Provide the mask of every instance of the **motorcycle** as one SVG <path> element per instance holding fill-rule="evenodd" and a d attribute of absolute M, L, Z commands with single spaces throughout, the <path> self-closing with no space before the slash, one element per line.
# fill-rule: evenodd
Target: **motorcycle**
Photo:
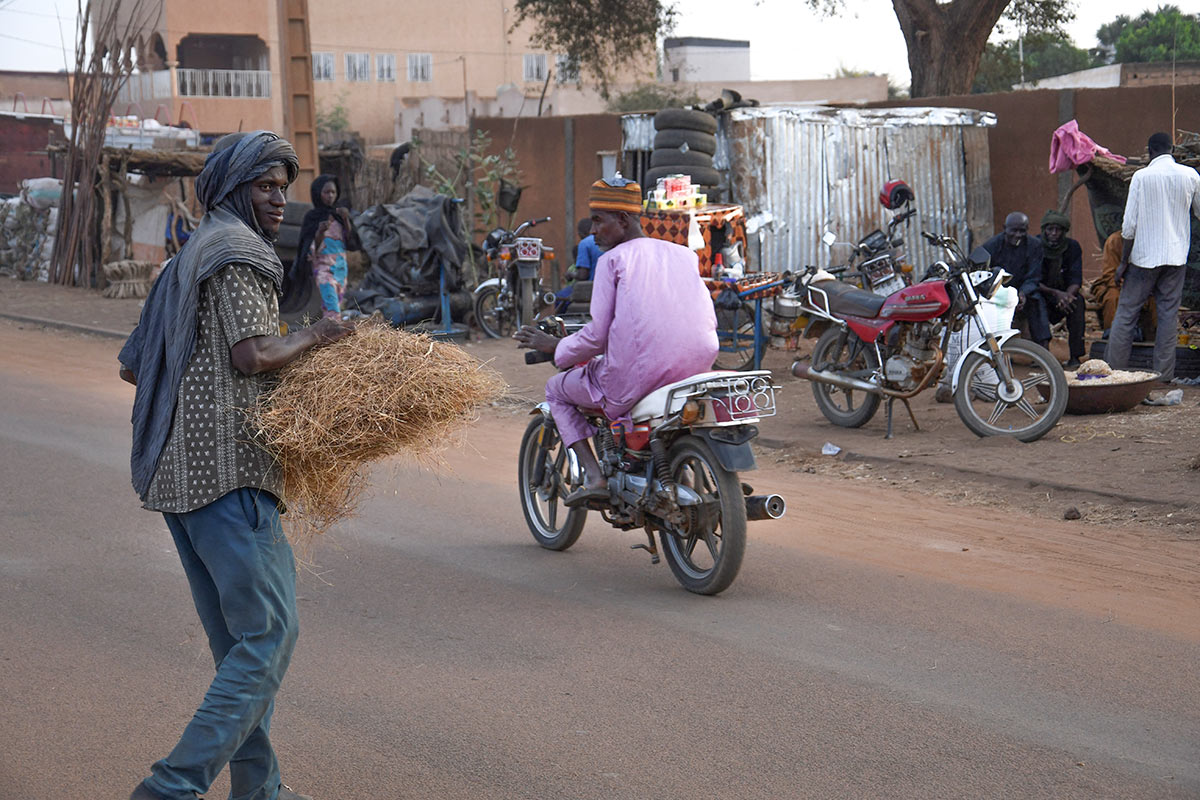
<path fill-rule="evenodd" d="M 879 196 L 881 204 L 889 210 L 896 209 L 885 232 L 876 228 L 856 243 L 838 242 L 834 234 L 827 232 L 822 239 L 828 247 L 840 244 L 852 247 L 849 264 L 829 270 L 843 280 L 852 279 L 861 288 L 886 297 L 909 285 L 912 268 L 905 260 L 904 237 L 895 230 L 916 215 L 913 191 L 902 181 L 891 181 L 885 185 Z"/>
<path fill-rule="evenodd" d="M 644 529 L 648 542 L 632 546 L 649 552 L 653 565 L 660 562 L 656 533 L 673 576 L 687 591 L 710 596 L 725 590 L 737 576 L 745 551 L 747 521 L 781 518 L 787 505 L 780 495 L 754 495 L 752 487 L 740 481 L 739 473 L 757 466 L 749 443 L 758 433 L 755 422 L 776 412 L 770 371 L 744 372 L 719 371 L 702 373 L 663 387 L 646 396 L 629 412 L 629 424 L 610 421 L 598 409 L 586 412 L 597 431 L 593 438 L 598 464 L 608 484 L 608 500 L 590 505 L 608 523 L 621 530 Z M 560 552 L 572 546 L 582 533 L 589 506 L 565 507 L 563 498 L 584 483 L 585 476 L 573 451 L 564 446 L 547 403 L 541 402 L 531 412 L 531 419 L 522 438 L 518 458 L 518 482 L 522 509 L 533 538 L 544 548 Z M 561 320 L 550 318 L 538 322 L 551 335 L 564 335 Z M 549 360 L 549 356 L 534 351 L 525 355 L 527 364 Z"/>
<path fill-rule="evenodd" d="M 541 238 L 520 235 L 527 229 L 551 220 L 547 217 L 528 220 L 512 231 L 500 227 L 489 233 L 484 241 L 483 247 L 490 274 L 500 272 L 499 276 L 483 281 L 475 288 L 473 304 L 475 318 L 484 334 L 491 338 L 500 338 L 510 335 L 524 324 L 533 324 L 536 313 L 555 300 L 553 294 L 543 290 L 540 278 L 542 260 L 555 260 L 554 248 L 544 245 Z"/>
<path fill-rule="evenodd" d="M 904 403 L 915 428 L 920 429 L 907 400 L 932 385 L 942 371 L 951 336 L 971 326 L 978 335 L 953 366 L 951 386 L 956 411 L 966 426 L 978 436 L 1007 435 L 1029 443 L 1043 436 L 1057 424 L 1067 406 L 1067 381 L 1060 363 L 1044 348 L 1019 336 L 1010 319 L 997 322 L 991 301 L 1001 289 L 1016 294 L 1003 284 L 1008 272 L 991 268 L 989 252 L 979 247 L 966 257 L 953 238 L 925 232 L 921 235 L 947 252 L 948 260 L 935 262 L 923 280 L 885 297 L 841 283 L 811 267 L 791 287 L 809 321 L 804 336 L 820 331 L 809 365 L 798 360 L 791 367 L 792 374 L 812 381 L 817 406 L 828 420 L 841 427 L 860 427 L 873 417 L 883 399 L 887 399 L 887 439 L 892 437 L 892 405 L 897 398 Z"/>

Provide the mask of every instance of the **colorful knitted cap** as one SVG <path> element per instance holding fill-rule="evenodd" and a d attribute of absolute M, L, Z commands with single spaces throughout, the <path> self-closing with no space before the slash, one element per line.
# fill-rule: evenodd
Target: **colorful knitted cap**
<path fill-rule="evenodd" d="M 599 180 L 592 184 L 589 196 L 589 208 L 593 210 L 614 211 L 622 211 L 638 215 L 642 210 L 641 188 L 638 183 L 622 178 L 618 173 L 612 178 Z"/>

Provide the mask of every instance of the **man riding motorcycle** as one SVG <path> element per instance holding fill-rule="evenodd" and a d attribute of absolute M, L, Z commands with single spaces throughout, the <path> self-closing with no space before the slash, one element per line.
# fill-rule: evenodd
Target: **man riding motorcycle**
<path fill-rule="evenodd" d="M 546 398 L 564 443 L 575 453 L 585 474 L 584 485 L 563 498 L 569 508 L 608 497 L 608 490 L 588 439 L 595 431 L 579 408 L 600 409 L 609 420 L 622 420 L 639 400 L 656 389 L 710 369 L 719 349 L 713 300 L 699 275 L 697 255 L 683 246 L 644 236 L 641 224 L 641 186 L 618 176 L 593 183 L 589 198 L 593 236 L 603 252 L 594 271 L 590 321 L 576 333 L 561 339 L 527 325 L 514 334 L 520 346 L 550 354 L 561 371 L 547 381 Z"/>

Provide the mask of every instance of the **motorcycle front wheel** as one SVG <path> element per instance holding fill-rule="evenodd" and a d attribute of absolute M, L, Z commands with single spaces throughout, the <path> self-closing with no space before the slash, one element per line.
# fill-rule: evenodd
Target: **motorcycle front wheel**
<path fill-rule="evenodd" d="M 687 590 L 701 595 L 714 595 L 729 587 L 738 573 L 745 552 L 747 523 L 745 502 L 738 476 L 722 467 L 706 442 L 693 436 L 683 436 L 668 451 L 671 474 L 676 483 L 695 491 L 702 499 L 701 505 L 684 507 L 686 519 L 683 525 L 660 531 L 663 554 L 677 581 Z"/>
<path fill-rule="evenodd" d="M 490 338 L 503 338 L 511 335 L 515 331 L 513 313 L 507 293 L 502 293 L 498 287 L 494 286 L 489 287 L 477 293 L 474 302 L 474 312 L 476 321 L 483 333 Z"/>
<path fill-rule="evenodd" d="M 955 409 L 965 425 L 978 436 L 1011 436 L 1023 442 L 1031 442 L 1040 438 L 1055 426 L 1065 411 L 1068 391 L 1065 375 L 1059 363 L 1047 349 L 1025 339 L 1011 338 L 1002 345 L 1000 355 L 1016 382 L 1012 391 L 1002 386 L 991 358 L 975 351 L 966 355 L 955 393 Z"/>
<path fill-rule="evenodd" d="M 544 548 L 557 551 L 566 550 L 576 542 L 583 529 L 587 513 L 585 508 L 567 508 L 561 501 L 576 486 L 570 484 L 567 451 L 554 425 L 539 414 L 528 425 L 520 445 L 518 465 L 518 483 L 522 509 L 528 526 L 535 540 Z"/>
<path fill-rule="evenodd" d="M 828 420 L 841 427 L 853 428 L 860 427 L 872 418 L 880 404 L 881 396 L 856 389 L 847 389 L 812 380 L 812 386 L 817 406 Z M 814 347 L 811 360 L 812 368 L 818 370 L 827 370 L 841 364 L 847 359 L 852 345 L 860 340 L 852 333 L 846 332 L 844 344 L 838 345 L 842 333 L 839 328 L 831 327 L 822 334 Z M 864 345 L 849 364 L 836 368 L 839 373 L 865 381 L 871 381 L 880 366 L 873 347 Z"/>

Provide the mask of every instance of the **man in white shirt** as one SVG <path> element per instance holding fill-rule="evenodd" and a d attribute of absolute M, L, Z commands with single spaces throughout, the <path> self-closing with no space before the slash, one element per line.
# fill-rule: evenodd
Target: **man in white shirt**
<path fill-rule="evenodd" d="M 1171 155 L 1171 135 L 1159 132 L 1148 140 L 1149 165 L 1133 174 L 1129 190 L 1122 227 L 1123 251 L 1114 281 L 1121 289 L 1118 306 L 1109 336 L 1106 358 L 1112 368 L 1127 368 L 1134 331 L 1142 305 L 1153 294 L 1159 311 L 1154 353 L 1154 369 L 1161 373 L 1161 380 L 1168 381 L 1174 377 L 1177 336 L 1177 318 L 1186 276 L 1186 263 L 1190 242 L 1192 213 L 1200 219 L 1200 174 L 1195 169 L 1176 163 Z"/>

